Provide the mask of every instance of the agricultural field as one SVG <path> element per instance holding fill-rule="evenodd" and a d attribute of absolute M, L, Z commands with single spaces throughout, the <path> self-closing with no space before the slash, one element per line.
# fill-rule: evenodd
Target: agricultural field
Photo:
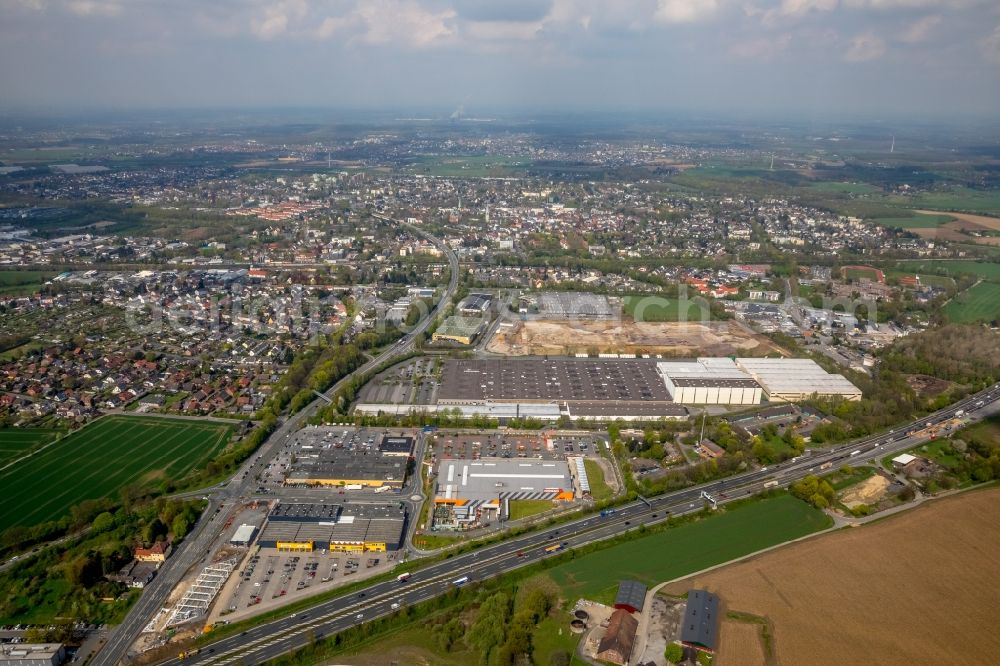
<path fill-rule="evenodd" d="M 980 262 L 968 260 L 914 260 L 899 262 L 898 269 L 907 271 L 921 273 L 925 272 L 953 276 L 964 274 L 972 274 L 987 280 L 1000 281 L 1000 263 L 994 262 Z"/>
<path fill-rule="evenodd" d="M 866 183 L 855 182 L 851 183 L 845 182 L 821 181 L 809 185 L 809 189 L 817 192 L 837 194 L 872 194 L 881 192 L 881 189 Z"/>
<path fill-rule="evenodd" d="M 578 557 L 549 570 L 548 575 L 560 585 L 566 598 L 586 598 L 610 604 L 614 600 L 619 580 L 632 577 L 650 586 L 719 564 L 780 543 L 807 535 L 831 526 L 831 520 L 823 513 L 789 495 L 780 495 L 773 498 L 755 501 L 694 523 L 682 525 L 635 540 Z"/>
<path fill-rule="evenodd" d="M 928 228 L 935 229 L 946 223 L 953 221 L 955 218 L 948 215 L 940 215 L 916 214 L 910 217 L 879 218 L 872 220 L 878 225 L 891 228 L 912 229 L 921 229 Z"/>
<path fill-rule="evenodd" d="M 0 467 L 5 466 L 13 461 L 50 442 L 63 433 L 61 430 L 37 428 L 5 428 L 0 430 Z"/>
<path fill-rule="evenodd" d="M 54 272 L 38 271 L 4 270 L 0 272 L 0 296 L 19 296 L 31 294 L 37 291 L 42 284 L 58 274 Z"/>
<path fill-rule="evenodd" d="M 644 296 L 634 295 L 624 297 L 624 310 L 626 315 L 639 322 L 676 322 L 681 320 L 682 310 L 681 301 L 677 299 L 668 299 L 657 296 Z M 708 308 L 698 303 L 688 301 L 684 321 L 708 321 L 711 317 Z"/>
<path fill-rule="evenodd" d="M 992 190 L 975 190 L 964 188 L 955 188 L 946 192 L 923 192 L 911 197 L 889 197 L 893 203 L 901 203 L 920 208 L 944 211 L 958 211 L 981 214 L 1000 214 L 1000 192 Z"/>
<path fill-rule="evenodd" d="M 891 665 L 977 663 L 992 663 L 1000 650 L 1000 634 L 989 629 L 995 623 L 996 599 L 1000 597 L 1000 571 L 991 565 L 1000 546 L 1000 531 L 995 528 L 1000 489 L 992 488 L 937 500 L 901 514 L 858 528 L 834 532 L 667 586 L 672 594 L 682 594 L 694 586 L 718 593 L 724 610 L 767 618 L 773 635 L 773 663 L 832 665 L 867 663 Z M 721 646 L 738 644 L 744 637 L 726 638 L 728 622 L 722 624 Z M 747 663 L 727 657 L 719 650 L 719 664 Z"/>
<path fill-rule="evenodd" d="M 72 506 L 86 500 L 108 497 L 117 498 L 122 487 L 133 485 L 150 488 L 167 479 L 180 479 L 193 469 L 214 457 L 227 443 L 232 429 L 228 424 L 148 417 L 106 416 L 65 438 L 59 443 L 0 472 L 0 486 L 3 500 L 0 504 L 0 532 L 14 525 L 30 525 L 64 516 Z"/>
<path fill-rule="evenodd" d="M 944 308 L 944 313 L 950 321 L 962 323 L 981 321 L 990 322 L 1000 317 L 1000 284 L 988 282 L 981 282 L 954 297 Z"/>

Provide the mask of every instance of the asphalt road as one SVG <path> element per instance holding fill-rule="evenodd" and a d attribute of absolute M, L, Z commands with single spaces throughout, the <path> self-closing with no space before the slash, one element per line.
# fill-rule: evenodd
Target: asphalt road
<path fill-rule="evenodd" d="M 171 558 L 162 565 L 156 577 L 144 590 L 142 595 L 121 624 L 115 628 L 92 662 L 94 666 L 111 666 L 128 657 L 128 650 L 148 623 L 164 605 L 169 593 L 183 578 L 190 568 L 206 558 L 213 542 L 219 535 L 231 510 L 252 494 L 258 484 L 256 477 L 286 439 L 305 424 L 319 408 L 329 403 L 318 396 L 314 401 L 292 416 L 280 421 L 279 426 L 258 450 L 256 454 L 245 462 L 229 482 L 214 492 L 201 493 L 209 498 L 209 505 L 201 518 L 187 538 L 176 548 Z M 324 394 L 329 398 L 354 376 L 365 374 L 384 362 L 407 353 L 413 348 L 416 337 L 428 328 L 435 317 L 449 301 L 457 289 L 458 273 L 458 258 L 443 241 L 412 225 L 397 221 L 400 225 L 436 245 L 448 259 L 451 268 L 449 284 L 429 315 L 419 322 L 416 327 L 396 343 L 332 386 Z"/>
<path fill-rule="evenodd" d="M 407 582 L 390 581 L 375 584 L 363 590 L 321 603 L 307 611 L 262 625 L 237 636 L 229 637 L 203 647 L 199 654 L 183 659 L 175 658 L 162 662 L 171 666 L 223 666 L 238 662 L 244 666 L 259 664 L 306 645 L 313 637 L 320 638 L 393 612 L 396 608 L 414 604 L 447 593 L 461 577 L 476 581 L 493 577 L 554 554 L 545 552 L 547 547 L 573 548 L 621 534 L 645 524 L 655 524 L 669 517 L 700 510 L 704 505 L 703 493 L 707 493 L 721 504 L 759 492 L 773 481 L 780 486 L 786 486 L 810 474 L 821 474 L 820 466 L 830 462 L 830 470 L 851 462 L 878 458 L 919 445 L 924 439 L 906 436 L 905 432 L 952 419 L 959 410 L 964 410 L 969 420 L 974 421 L 996 412 L 1000 398 L 1000 383 L 917 421 L 889 432 L 736 476 L 619 507 L 610 517 L 591 516 L 488 546 L 415 571 Z"/>

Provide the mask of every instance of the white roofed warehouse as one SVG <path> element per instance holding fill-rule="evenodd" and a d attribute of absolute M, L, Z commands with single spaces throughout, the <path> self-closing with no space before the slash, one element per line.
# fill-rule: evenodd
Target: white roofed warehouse
<path fill-rule="evenodd" d="M 828 373 L 812 359 L 784 358 L 736 358 L 736 364 L 745 371 L 762 386 L 766 397 L 769 401 L 787 401 L 791 402 L 805 400 L 814 396 L 823 397 L 838 397 L 852 401 L 859 401 L 863 391 L 841 375 Z"/>
<path fill-rule="evenodd" d="M 657 368 L 674 402 L 685 404 L 736 405 L 756 405 L 761 402 L 762 390 L 760 384 L 728 358 L 699 358 L 695 361 L 657 363 Z"/>

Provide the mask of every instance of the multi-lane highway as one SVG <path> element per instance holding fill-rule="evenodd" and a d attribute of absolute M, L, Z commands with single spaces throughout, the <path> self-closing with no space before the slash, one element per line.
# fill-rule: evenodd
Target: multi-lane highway
<path fill-rule="evenodd" d="M 211 666 L 239 663 L 249 666 L 261 663 L 305 645 L 314 637 L 320 638 L 442 594 L 453 588 L 456 581 L 467 577 L 471 582 L 499 575 L 551 555 L 545 549 L 558 545 L 560 550 L 577 547 L 621 534 L 645 524 L 655 524 L 669 517 L 699 510 L 705 506 L 704 492 L 722 503 L 759 492 L 771 484 L 786 486 L 810 474 L 822 474 L 827 463 L 834 469 L 840 465 L 884 456 L 916 446 L 923 441 L 920 437 L 909 437 L 906 432 L 948 421 L 960 413 L 971 422 L 1000 411 L 1000 383 L 899 429 L 831 449 L 814 452 L 780 464 L 619 507 L 609 516 L 590 516 L 508 540 L 413 571 L 409 580 L 377 583 L 364 589 L 320 604 L 307 611 L 269 623 L 207 645 L 197 655 L 165 661 L 170 666 Z"/>
<path fill-rule="evenodd" d="M 435 244 L 448 259 L 451 268 L 449 283 L 430 313 L 399 341 L 329 388 L 325 393 L 325 399 L 319 397 L 300 411 L 290 417 L 280 420 L 279 425 L 254 456 L 244 463 L 229 483 L 214 491 L 199 493 L 208 497 L 209 505 L 200 521 L 159 570 L 157 577 L 145 588 L 143 594 L 121 624 L 117 626 L 93 660 L 94 666 L 112 666 L 126 657 L 129 646 L 136 640 L 143 629 L 162 607 L 170 592 L 181 580 L 190 568 L 206 557 L 213 541 L 220 533 L 229 513 L 244 498 L 250 496 L 258 483 L 256 478 L 286 438 L 303 426 L 327 400 L 356 375 L 363 375 L 394 358 L 403 356 L 411 351 L 417 338 L 429 327 L 437 313 L 441 311 L 457 290 L 458 268 L 457 256 L 443 241 L 411 225 L 397 222 L 402 226 Z"/>

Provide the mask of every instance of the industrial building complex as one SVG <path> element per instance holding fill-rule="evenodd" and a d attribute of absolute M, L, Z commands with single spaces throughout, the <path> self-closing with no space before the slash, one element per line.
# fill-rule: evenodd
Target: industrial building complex
<path fill-rule="evenodd" d="M 584 477 L 574 482 L 574 471 L 578 476 L 583 466 L 569 465 L 564 461 L 521 458 L 482 458 L 478 459 L 445 459 L 439 463 L 436 476 L 434 525 L 449 527 L 461 527 L 509 516 L 509 501 L 533 500 L 571 501 L 577 497 L 577 487 L 588 486 Z"/>
<path fill-rule="evenodd" d="M 271 512 L 258 541 L 261 548 L 275 548 L 281 551 L 300 551 L 309 552 L 322 549 L 334 552 L 376 552 L 395 551 L 401 547 L 406 523 L 406 511 L 399 503 L 346 503 L 342 504 L 279 504 Z"/>
<path fill-rule="evenodd" d="M 658 361 L 654 359 L 560 358 L 514 358 L 510 359 L 449 359 L 444 362 L 436 405 L 427 409 L 456 408 L 462 412 L 512 417 L 528 415 L 549 418 L 648 420 L 685 417 L 688 411 L 681 405 L 722 405 L 753 406 L 763 401 L 798 401 L 814 396 L 859 400 L 862 392 L 843 376 L 828 373 L 811 359 L 723 358 L 700 358 L 689 361 Z"/>
<path fill-rule="evenodd" d="M 766 398 L 770 401 L 797 401 L 806 399 L 814 395 L 822 397 L 838 397 L 852 401 L 860 400 L 862 396 L 861 390 L 841 375 L 828 373 L 814 361 L 809 359 L 738 358 L 735 362 L 762 386 Z"/>
<path fill-rule="evenodd" d="M 662 376 L 667 389 L 675 402 L 689 404 L 755 405 L 761 403 L 762 391 L 760 384 L 748 375 L 730 358 L 700 358 L 693 362 L 663 362 L 656 365 Z"/>
<path fill-rule="evenodd" d="M 414 450 L 415 438 L 408 434 L 391 435 L 386 432 L 316 426 L 300 430 L 293 441 L 295 460 L 284 474 L 285 485 L 330 486 L 364 488 L 400 488 L 404 483 Z"/>

